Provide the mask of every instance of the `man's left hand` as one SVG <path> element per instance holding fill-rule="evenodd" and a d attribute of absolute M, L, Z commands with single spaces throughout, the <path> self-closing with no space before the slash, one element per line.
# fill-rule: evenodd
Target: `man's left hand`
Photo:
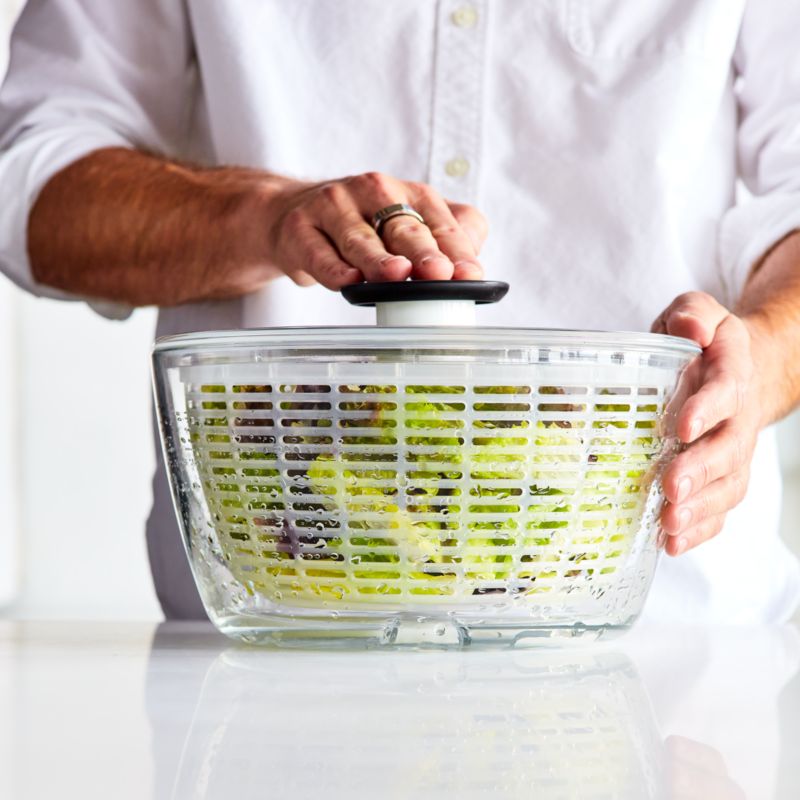
<path fill-rule="evenodd" d="M 665 471 L 662 480 L 667 503 L 661 517 L 662 528 L 667 535 L 665 549 L 668 554 L 676 556 L 716 536 L 722 529 L 726 514 L 743 499 L 748 484 L 750 466 L 757 435 L 765 422 L 754 381 L 754 361 L 751 352 L 751 331 L 747 322 L 729 311 L 708 294 L 693 292 L 678 296 L 651 327 L 653 331 L 695 340 L 704 350 L 697 367 L 698 378 L 693 392 L 684 403 L 677 416 L 677 435 L 688 447 L 678 455 Z"/>

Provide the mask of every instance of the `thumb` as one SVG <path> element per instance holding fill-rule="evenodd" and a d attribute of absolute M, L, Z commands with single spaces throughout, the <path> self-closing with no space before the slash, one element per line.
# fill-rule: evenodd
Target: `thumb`
<path fill-rule="evenodd" d="M 652 331 L 693 340 L 705 349 L 713 342 L 717 329 L 729 315 L 729 311 L 710 295 L 700 292 L 691 292 L 679 296 L 660 316 L 652 326 Z"/>

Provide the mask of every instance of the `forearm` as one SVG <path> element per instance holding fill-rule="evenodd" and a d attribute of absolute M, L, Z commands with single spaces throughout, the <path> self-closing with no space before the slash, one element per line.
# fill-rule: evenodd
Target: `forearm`
<path fill-rule="evenodd" d="M 170 305 L 196 300 L 225 298 L 250 293 L 282 274 L 301 286 L 317 283 L 335 291 L 352 282 L 400 280 L 410 277 L 428 279 L 477 279 L 483 274 L 476 257 L 487 233 L 485 218 L 471 206 L 448 202 L 429 186 L 372 172 L 315 183 L 299 181 L 258 170 L 238 168 L 196 169 L 122 148 L 97 151 L 56 174 L 43 189 L 29 216 L 28 245 L 34 280 L 70 293 L 140 305 Z M 413 206 L 424 217 L 426 225 L 401 215 L 386 222 L 380 237 L 368 222 L 376 210 L 400 203 Z"/>
<path fill-rule="evenodd" d="M 755 371 L 754 384 L 761 408 L 762 421 L 765 425 L 780 419 L 800 404 L 800 232 L 787 237 L 772 249 L 750 277 L 735 310 L 746 322 L 751 338 L 751 346 Z"/>
<path fill-rule="evenodd" d="M 172 163 L 134 150 L 108 149 L 94 152 L 55 175 L 43 189 L 29 216 L 28 248 L 35 281 L 75 294 L 117 301 L 133 305 L 171 305 L 194 300 L 228 297 L 244 293 L 281 272 L 269 262 L 266 216 L 271 199 L 287 181 L 260 171 L 232 168 L 202 170 Z"/>

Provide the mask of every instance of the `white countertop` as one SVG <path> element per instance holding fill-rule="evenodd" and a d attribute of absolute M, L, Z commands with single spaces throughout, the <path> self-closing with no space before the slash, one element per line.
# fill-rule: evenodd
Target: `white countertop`
<path fill-rule="evenodd" d="M 682 629 L 640 628 L 616 642 L 558 650 L 449 652 L 291 652 L 242 648 L 202 624 L 70 623 L 0 622 L 0 798 L 11 800 L 163 798 L 280 799 L 503 797 L 553 800 L 557 798 L 747 800 L 800 799 L 800 633 L 796 628 Z"/>

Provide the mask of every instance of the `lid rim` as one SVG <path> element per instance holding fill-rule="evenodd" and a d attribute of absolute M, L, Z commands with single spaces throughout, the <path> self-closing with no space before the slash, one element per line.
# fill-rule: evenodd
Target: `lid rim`
<path fill-rule="evenodd" d="M 500 301 L 508 292 L 510 284 L 499 281 L 476 280 L 408 280 L 404 281 L 369 282 L 347 285 L 340 290 L 342 295 L 351 305 L 365 307 L 402 302 L 422 302 L 456 300 L 471 301 L 478 305 L 492 304 Z"/>

